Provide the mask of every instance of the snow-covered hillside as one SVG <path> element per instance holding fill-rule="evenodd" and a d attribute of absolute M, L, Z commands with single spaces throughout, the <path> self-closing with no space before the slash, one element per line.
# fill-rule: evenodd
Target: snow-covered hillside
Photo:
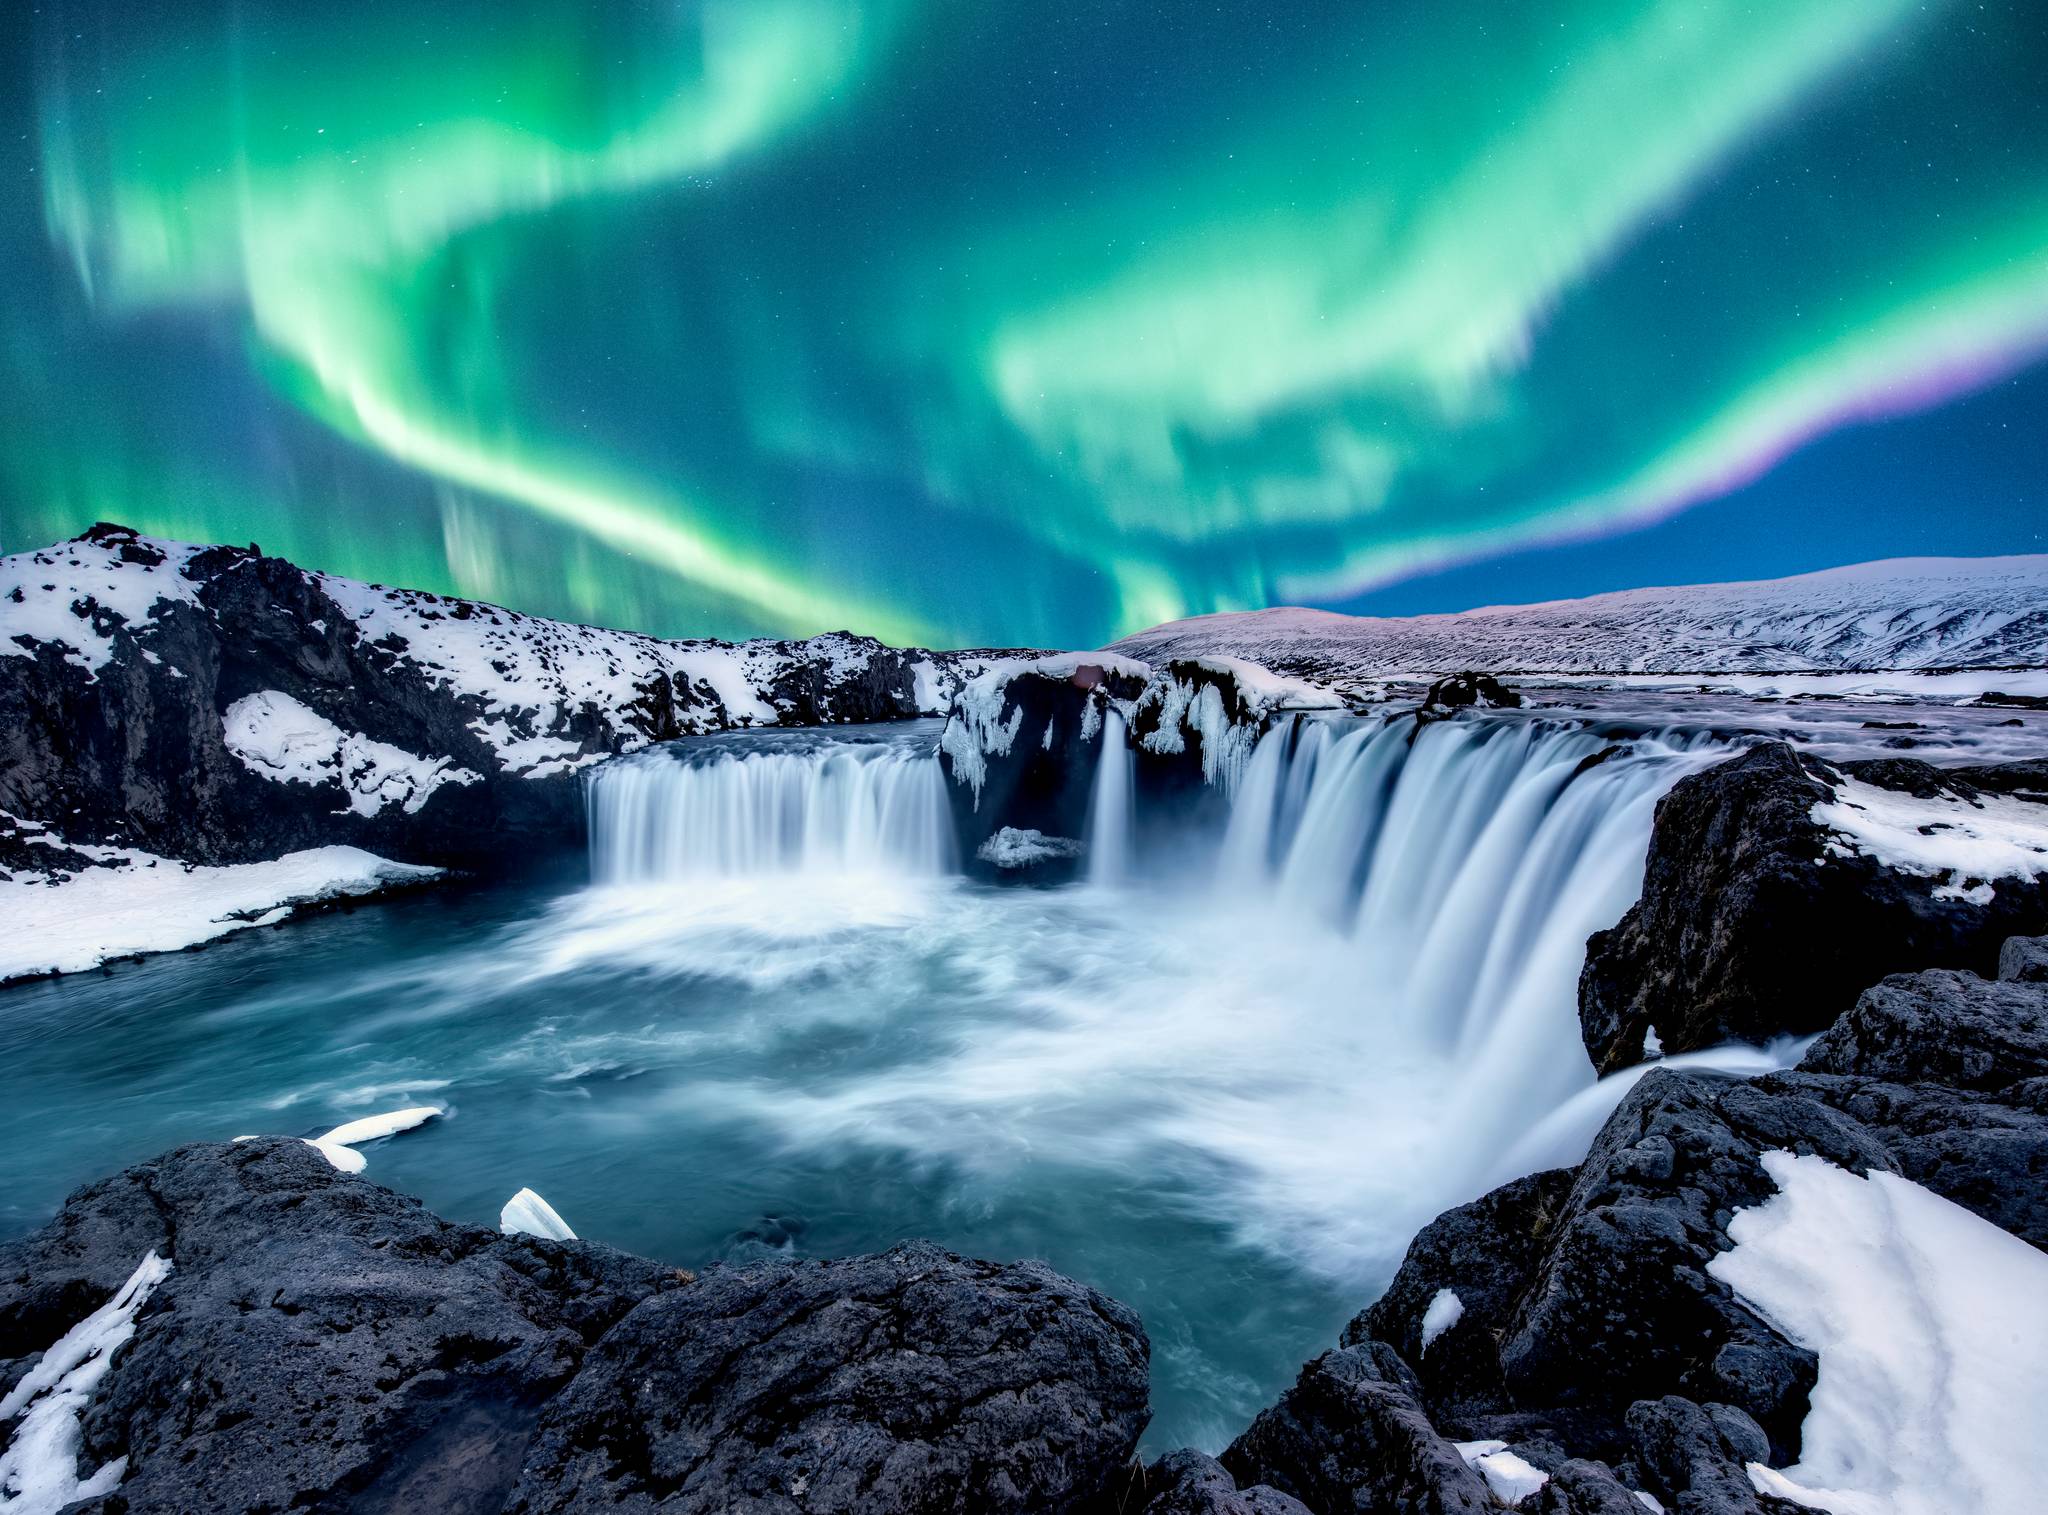
<path fill-rule="evenodd" d="M 1111 650 L 1145 660 L 1226 653 L 1314 679 L 1382 677 L 1478 668 L 1496 672 L 1583 674 L 1779 673 L 1961 668 L 2038 669 L 2048 666 L 2048 554 L 1986 558 L 1893 559 L 1775 580 L 1624 591 L 1580 599 L 1401 618 L 1358 617 L 1298 608 L 1214 615 L 1169 623 L 1115 642 Z"/>
<path fill-rule="evenodd" d="M 243 548 L 160 541 L 105 524 L 68 543 L 0 558 L 0 808 L 69 842 L 125 846 L 190 864 L 223 865 L 267 861 L 308 848 L 342 844 L 401 861 L 442 866 L 576 842 L 581 819 L 580 770 L 599 759 L 674 737 L 745 726 L 830 724 L 939 714 L 988 657 L 897 648 L 843 632 L 790 641 L 676 641 L 537 618 L 487 604 L 333 577 Z"/>

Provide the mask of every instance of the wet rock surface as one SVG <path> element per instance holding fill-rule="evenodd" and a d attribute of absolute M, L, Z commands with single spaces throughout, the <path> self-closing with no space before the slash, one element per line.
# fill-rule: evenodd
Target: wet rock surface
<path fill-rule="evenodd" d="M 2040 791 L 2037 762 L 1945 770 L 1904 758 L 1832 767 L 1771 741 L 1679 782 L 1658 805 L 1641 897 L 1617 926 L 1590 939 L 1578 1002 L 1584 1042 L 1597 1068 L 1606 1073 L 1642 1060 L 1644 1033 L 1653 1025 L 1666 1053 L 1821 1031 L 1852 1005 L 1863 988 L 1890 973 L 1944 967 L 1993 973 L 2007 938 L 2036 930 L 2048 913 L 2048 876 L 2000 879 L 1987 898 L 1940 877 L 1916 875 L 1849 850 L 1813 814 L 1843 775 L 1904 795 L 1949 797 L 1963 805 L 1986 793 L 2031 801 Z"/>

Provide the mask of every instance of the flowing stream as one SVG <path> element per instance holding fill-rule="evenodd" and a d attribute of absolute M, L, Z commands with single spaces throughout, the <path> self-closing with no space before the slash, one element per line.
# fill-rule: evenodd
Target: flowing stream
<path fill-rule="evenodd" d="M 1584 724 L 1528 718 L 1445 722 L 1302 718 L 1277 725 L 1256 747 L 1224 823 L 1155 856 L 1118 725 L 1095 793 L 1089 882 L 1057 888 L 1002 888 L 960 872 L 931 723 L 844 733 L 750 733 L 678 743 L 608 764 L 591 777 L 589 878 L 460 889 L 235 937 L 204 950 L 6 992 L 0 1044 L 17 1097 L 1 1113 L 0 1232 L 34 1226 L 72 1185 L 177 1142 L 260 1131 L 303 1134 L 395 1104 L 444 1103 L 448 1119 L 368 1148 L 369 1177 L 413 1191 L 449 1217 L 489 1224 L 518 1187 L 536 1188 L 582 1235 L 687 1264 L 863 1251 L 919 1234 L 983 1256 L 1040 1256 L 1139 1308 L 1154 1342 L 1154 1446 L 1223 1444 L 1384 1283 L 1418 1224 L 1493 1182 L 1514 1139 L 1593 1081 L 1577 1036 L 1574 989 L 1587 935 L 1617 919 L 1638 889 L 1655 798 L 1725 749 L 1703 737 L 1601 735 Z"/>

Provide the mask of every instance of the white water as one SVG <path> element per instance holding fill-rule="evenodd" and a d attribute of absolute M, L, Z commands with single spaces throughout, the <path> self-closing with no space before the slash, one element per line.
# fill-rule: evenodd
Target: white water
<path fill-rule="evenodd" d="M 593 876 L 600 883 L 646 882 L 693 877 L 739 878 L 773 874 L 863 874 L 928 876 L 949 872 L 955 864 L 955 846 L 941 772 L 934 756 L 920 746 L 888 741 L 834 741 L 786 750 L 658 749 L 605 767 L 594 777 L 588 794 Z"/>
<path fill-rule="evenodd" d="M 1133 761 L 1122 713 L 1113 707 L 1106 713 L 1101 738 L 1101 750 L 1092 794 L 1087 838 L 1088 880 L 1098 886 L 1117 886 L 1128 882 L 1131 868 L 1135 798 Z"/>
<path fill-rule="evenodd" d="M 1061 1112 L 1035 1139 L 1160 1164 L 1160 1143 L 1198 1151 L 1249 1233 L 1287 1233 L 1336 1272 L 1378 1256 L 1434 1211 L 1498 1180 L 1502 1152 L 1594 1081 L 1578 1035 L 1575 988 L 1589 934 L 1615 923 L 1638 892 L 1654 803 L 1673 781 L 1726 751 L 1703 738 L 1610 738 L 1578 725 L 1529 719 L 1357 722 L 1288 720 L 1258 741 L 1222 835 L 1176 851 L 1170 876 L 1149 877 L 1135 843 L 1133 774 L 1121 718 L 1111 713 L 1090 809 L 1088 887 L 974 892 L 953 870 L 942 778 L 927 743 L 870 740 L 680 761 L 661 753 L 601 769 L 590 794 L 597 878 L 617 885 L 720 876 L 720 898 L 681 906 L 606 891 L 600 927 L 561 961 L 608 953 L 655 964 L 679 952 L 709 970 L 804 983 L 853 971 L 873 983 L 905 970 L 897 958 L 935 952 L 1003 1009 L 939 1069 L 922 1060 L 750 1114 L 805 1127 L 799 1139 L 894 1142 L 924 1153 L 952 1149 L 963 1129 L 1014 1140 Z M 1106 903 L 1099 885 L 1143 892 Z"/>

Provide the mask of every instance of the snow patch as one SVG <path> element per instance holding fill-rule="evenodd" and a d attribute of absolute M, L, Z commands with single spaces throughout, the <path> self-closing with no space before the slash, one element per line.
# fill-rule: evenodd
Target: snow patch
<path fill-rule="evenodd" d="M 118 1457 L 82 1479 L 79 1474 L 83 1413 L 120 1347 L 134 1337 L 138 1311 L 173 1267 L 152 1249 L 113 1297 L 63 1335 L 0 1401 L 0 1425 L 20 1415 L 5 1453 L 0 1453 L 0 1507 L 13 1515 L 50 1515 L 75 1501 L 105 1497 L 117 1487 L 126 1473 L 127 1457 Z"/>
<path fill-rule="evenodd" d="M 550 1205 L 532 1189 L 521 1187 L 501 1209 L 500 1230 L 506 1234 L 524 1234 L 560 1241 L 576 1240 L 576 1234 Z"/>
<path fill-rule="evenodd" d="M 2042 1508 L 2038 1453 L 2048 1392 L 2048 1258 L 2009 1233 L 1904 1178 L 1880 1171 L 1861 1178 L 1820 1158 L 1776 1151 L 1761 1160 L 1780 1192 L 1759 1206 L 1738 1211 L 1727 1226 L 1734 1247 L 1709 1262 L 1709 1271 L 1796 1343 L 1818 1354 L 1818 1379 L 1801 1435 L 1802 1461 L 1782 1471 L 1751 1463 L 1750 1476 L 1758 1491 L 1843 1515 L 2022 1515 Z"/>
<path fill-rule="evenodd" d="M 1438 1290 L 1427 1305 L 1420 1323 L 1421 1351 L 1425 1354 L 1436 1339 L 1457 1324 L 1464 1312 L 1462 1300 L 1456 1292 L 1448 1287 Z"/>
<path fill-rule="evenodd" d="M 1513 1505 L 1540 1490 L 1549 1481 L 1549 1475 L 1506 1448 L 1506 1443 L 1497 1439 L 1452 1443 L 1463 1460 L 1484 1478 L 1494 1497 L 1504 1504 Z"/>
<path fill-rule="evenodd" d="M 292 697 L 279 691 L 262 691 L 233 702 L 222 719 L 226 748 L 252 771 L 278 782 L 341 786 L 351 811 L 368 818 L 396 802 L 409 814 L 416 814 L 443 784 L 465 785 L 480 781 L 478 774 L 453 766 L 447 757 L 424 758 L 356 733 L 347 732 Z"/>
<path fill-rule="evenodd" d="M 441 869 L 396 863 L 354 847 L 333 846 L 302 850 L 268 862 L 221 866 L 188 865 L 134 849 L 68 843 L 100 865 L 68 874 L 20 872 L 0 882 L 0 915 L 9 925 L 0 936 L 0 980 L 84 970 L 114 958 L 184 948 L 253 926 L 274 924 L 299 905 L 336 898 L 360 896 L 440 876 Z"/>
<path fill-rule="evenodd" d="M 2048 872 L 2048 805 L 2004 795 L 1987 794 L 1973 800 L 1947 795 L 1925 799 L 1844 776 L 1832 783 L 1833 799 L 1814 805 L 1811 819 L 1834 833 L 1827 850 L 1839 857 L 1869 856 L 1885 866 L 1920 877 L 1942 877 L 1946 881 L 1933 891 L 1936 898 L 1960 898 L 1981 906 L 1994 899 L 1993 880 L 2007 878 L 2031 880 Z"/>

